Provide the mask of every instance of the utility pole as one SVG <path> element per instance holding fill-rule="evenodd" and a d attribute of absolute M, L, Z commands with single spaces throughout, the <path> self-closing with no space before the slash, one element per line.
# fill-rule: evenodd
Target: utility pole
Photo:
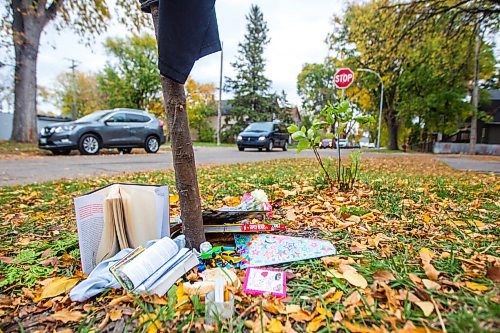
<path fill-rule="evenodd" d="M 217 122 L 217 145 L 221 144 L 220 138 L 221 126 L 221 105 L 222 91 L 223 75 L 222 77 L 223 71 L 223 44 L 221 41 L 221 49 L 220 66 L 220 70 L 219 91 L 218 107 Z"/>
<path fill-rule="evenodd" d="M 70 69 L 72 70 L 72 95 L 73 101 L 71 113 L 73 120 L 77 119 L 77 113 L 76 94 L 76 77 L 75 70 L 77 66 L 76 64 L 76 60 L 74 59 L 68 59 L 72 62 L 71 63 Z"/>
<path fill-rule="evenodd" d="M 482 36 L 481 35 L 481 26 L 479 22 L 476 27 L 475 42 L 474 65 L 474 74 L 472 94 L 473 114 L 471 120 L 470 132 L 469 155 L 475 155 L 476 151 L 477 135 L 477 120 L 479 101 L 479 77 L 480 67 L 479 60 L 481 45 Z"/>

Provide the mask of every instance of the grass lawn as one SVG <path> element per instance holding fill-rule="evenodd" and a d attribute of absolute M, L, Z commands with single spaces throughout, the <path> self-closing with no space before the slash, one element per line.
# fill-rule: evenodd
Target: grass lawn
<path fill-rule="evenodd" d="M 38 148 L 37 144 L 25 143 L 17 143 L 12 141 L 0 140 L 0 156 L 4 156 L 6 155 L 19 157 L 20 156 L 46 155 L 50 155 L 50 152 L 42 150 Z"/>
<path fill-rule="evenodd" d="M 340 254 L 336 256 L 276 266 L 289 272 L 286 299 L 245 295 L 241 290 L 236 295 L 236 314 L 233 320 L 218 327 L 217 331 L 292 332 L 439 332 L 494 332 L 500 327 L 500 274 L 499 237 L 500 206 L 498 193 L 500 189 L 499 177 L 494 175 L 456 172 L 430 157 L 397 156 L 363 159 L 362 179 L 354 190 L 348 193 L 331 193 L 314 161 L 309 159 L 275 161 L 198 169 L 201 194 L 204 206 L 217 207 L 246 191 L 262 188 L 274 203 L 276 212 L 273 222 L 287 223 L 287 234 L 331 240 Z M 0 331 L 57 331 L 64 329 L 87 332 L 110 331 L 155 331 L 156 324 L 163 332 L 182 331 L 202 332 L 211 328 L 203 325 L 204 306 L 198 297 L 187 298 L 180 287 L 173 287 L 166 297 L 150 298 L 126 295 L 120 290 L 110 290 L 84 303 L 72 303 L 66 293 L 42 298 L 41 293 L 54 277 L 82 278 L 72 201 L 75 196 L 115 181 L 166 184 L 175 190 L 173 172 L 168 171 L 129 174 L 121 176 L 0 188 Z"/>

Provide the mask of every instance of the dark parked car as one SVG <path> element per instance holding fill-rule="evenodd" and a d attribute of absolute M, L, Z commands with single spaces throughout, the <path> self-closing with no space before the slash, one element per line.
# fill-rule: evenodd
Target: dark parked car
<path fill-rule="evenodd" d="M 319 147 L 320 149 L 324 149 L 328 148 L 333 149 L 335 146 L 335 144 L 333 140 L 328 138 L 326 139 L 321 140 Z"/>
<path fill-rule="evenodd" d="M 101 148 L 115 148 L 124 153 L 130 153 L 133 148 L 143 148 L 149 153 L 156 153 L 161 145 L 165 143 L 166 139 L 163 129 L 164 124 L 153 115 L 141 110 L 127 109 L 115 109 L 98 111 L 71 122 L 58 123 L 42 128 L 39 137 L 39 148 L 49 150 L 56 155 L 68 155 L 72 149 L 78 149 L 82 155 L 97 154 Z"/>
<path fill-rule="evenodd" d="M 290 136 L 285 126 L 284 125 L 271 122 L 255 122 L 248 125 L 246 129 L 240 133 L 237 139 L 237 145 L 239 150 L 242 151 L 246 148 L 258 148 L 260 152 L 264 148 L 269 151 L 276 147 L 281 147 L 285 151 L 287 150 Z"/>

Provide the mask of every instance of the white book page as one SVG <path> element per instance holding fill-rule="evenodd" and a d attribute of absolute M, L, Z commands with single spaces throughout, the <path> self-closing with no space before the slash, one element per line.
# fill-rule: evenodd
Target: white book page
<path fill-rule="evenodd" d="M 169 211 L 169 194 L 167 186 L 162 186 L 155 189 L 156 213 L 158 220 L 158 225 L 160 229 L 161 236 L 162 238 L 170 236 Z"/>
<path fill-rule="evenodd" d="M 182 265 L 183 262 L 187 257 L 186 253 L 190 251 L 186 248 L 183 248 L 172 258 L 162 267 L 156 272 L 149 277 L 143 284 L 146 290 L 154 290 L 155 286 L 159 283 L 166 277 L 168 276 L 170 272 L 174 267 L 178 265 Z"/>
<path fill-rule="evenodd" d="M 87 195 L 75 198 L 74 202 L 79 242 L 80 253 L 82 265 L 82 270 L 84 274 L 90 274 L 90 273 L 96 265 L 96 257 L 99 245 L 101 239 L 104 222 L 103 207 L 103 203 L 105 195 L 104 191 L 102 192 L 98 191 Z"/>
<path fill-rule="evenodd" d="M 134 286 L 136 288 L 157 271 L 160 267 L 177 254 L 178 248 L 174 241 L 169 238 L 162 238 L 120 269 L 122 273 L 128 277 Z"/>

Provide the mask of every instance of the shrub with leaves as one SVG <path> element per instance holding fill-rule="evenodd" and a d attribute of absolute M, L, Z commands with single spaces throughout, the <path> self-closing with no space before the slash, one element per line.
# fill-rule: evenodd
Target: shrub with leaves
<path fill-rule="evenodd" d="M 319 164 L 324 173 L 329 186 L 333 189 L 335 184 L 326 165 L 323 161 L 318 151 L 318 146 L 323 138 L 333 136 L 337 145 L 337 164 L 335 170 L 335 176 L 338 187 L 341 191 L 346 191 L 352 188 L 359 174 L 359 153 L 350 155 L 351 165 L 347 167 L 343 167 L 341 163 L 340 149 L 338 145 L 340 133 L 349 133 L 355 123 L 363 124 L 372 121 L 372 117 L 354 116 L 354 112 L 348 100 L 343 99 L 333 104 L 329 101 L 326 107 L 322 110 L 319 117 L 314 119 L 311 127 L 308 130 L 304 125 L 300 129 L 295 125 L 289 125 L 288 130 L 292 135 L 292 139 L 298 141 L 297 152 L 298 153 L 305 149 L 312 149 Z M 324 134 L 329 129 L 334 133 Z"/>

